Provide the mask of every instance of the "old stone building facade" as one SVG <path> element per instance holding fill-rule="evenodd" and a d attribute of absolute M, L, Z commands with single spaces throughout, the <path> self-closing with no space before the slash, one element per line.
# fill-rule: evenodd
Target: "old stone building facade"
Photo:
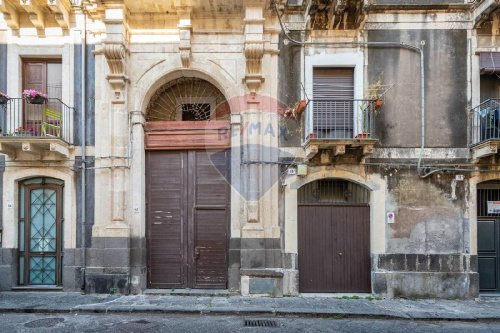
<path fill-rule="evenodd" d="M 152 0 L 0 0 L 0 92 L 1 158 L 0 289 L 49 289 L 106 293 L 140 293 L 147 289 L 223 289 L 236 294 L 284 296 L 305 293 L 369 292 L 384 297 L 474 298 L 481 292 L 500 292 L 500 176 L 496 154 L 500 140 L 500 91 L 499 6 L 495 0 L 357 1 L 327 0 L 243 0 L 231 1 L 171 0 L 159 2 Z"/>

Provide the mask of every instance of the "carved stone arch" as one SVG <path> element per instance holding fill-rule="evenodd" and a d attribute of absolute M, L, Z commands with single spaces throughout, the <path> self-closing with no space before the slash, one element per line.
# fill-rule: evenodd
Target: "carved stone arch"
<path fill-rule="evenodd" d="M 177 66 L 168 61 L 164 61 L 150 68 L 134 85 L 132 94 L 137 97 L 133 103 L 135 110 L 139 110 L 145 112 L 152 97 L 159 88 L 170 81 L 174 80 L 181 77 L 191 77 L 205 80 L 217 87 L 226 98 L 226 100 L 243 95 L 241 86 L 234 84 L 234 79 L 219 66 L 212 62 L 206 62 L 202 63 L 194 61 L 191 62 L 190 69 L 184 69 Z"/>
<path fill-rule="evenodd" d="M 346 180 L 355 183 L 364 187 L 371 191 L 375 189 L 376 185 L 369 182 L 363 177 L 356 173 L 344 170 L 326 170 L 322 168 L 314 171 L 310 174 L 305 177 L 301 177 L 297 176 L 290 177 L 286 180 L 286 184 L 291 187 L 297 189 L 309 183 L 314 181 L 328 178 L 332 178 Z"/>

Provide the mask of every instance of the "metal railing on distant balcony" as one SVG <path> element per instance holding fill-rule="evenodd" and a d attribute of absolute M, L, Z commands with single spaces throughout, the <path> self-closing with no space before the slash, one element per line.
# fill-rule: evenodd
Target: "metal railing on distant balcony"
<path fill-rule="evenodd" d="M 470 122 L 471 128 L 471 145 L 476 145 L 484 141 L 492 139 L 500 139 L 500 99 L 490 99 L 471 109 L 471 116 L 472 118 Z"/>
<path fill-rule="evenodd" d="M 376 100 L 310 100 L 305 114 L 304 139 L 323 139 L 328 140 L 337 139 L 341 140 L 354 139 L 375 139 L 375 116 L 380 106 Z"/>
<path fill-rule="evenodd" d="M 21 137 L 44 138 L 59 138 L 64 141 L 71 144 L 73 140 L 72 139 L 71 127 L 74 109 L 63 103 L 60 99 L 54 98 L 49 98 L 40 104 L 36 104 L 30 103 L 26 98 L 11 98 L 4 104 L 0 104 L 0 137 Z"/>

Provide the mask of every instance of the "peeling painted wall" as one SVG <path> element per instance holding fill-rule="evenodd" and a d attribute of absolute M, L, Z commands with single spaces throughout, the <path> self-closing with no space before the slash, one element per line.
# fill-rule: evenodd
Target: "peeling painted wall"
<path fill-rule="evenodd" d="M 425 71 L 426 147 L 467 147 L 467 98 L 466 94 L 467 82 L 467 30 L 374 30 L 368 32 L 368 41 L 373 42 L 386 41 L 403 42 L 417 46 L 424 39 Z M 402 49 L 368 48 L 368 86 L 372 85 L 379 80 L 385 85 L 393 85 L 384 97 L 385 103 L 376 120 L 378 136 L 385 147 L 418 147 L 420 142 L 420 59 L 418 53 Z"/>
<path fill-rule="evenodd" d="M 456 181 L 453 174 L 436 174 L 425 179 L 420 178 L 409 171 L 392 169 L 385 174 L 387 181 L 387 193 L 386 210 L 395 212 L 395 223 L 386 225 L 387 243 L 387 253 L 441 254 L 450 253 L 462 253 L 464 246 L 463 234 L 467 221 L 464 215 L 467 197 L 468 181 Z"/>

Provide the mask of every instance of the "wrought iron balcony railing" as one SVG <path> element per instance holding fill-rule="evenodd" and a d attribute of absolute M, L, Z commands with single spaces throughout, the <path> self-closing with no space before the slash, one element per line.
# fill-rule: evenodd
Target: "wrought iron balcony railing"
<path fill-rule="evenodd" d="M 471 109 L 471 116 L 472 118 L 470 122 L 471 130 L 471 146 L 477 145 L 488 140 L 500 140 L 500 99 L 490 99 Z"/>
<path fill-rule="evenodd" d="M 376 139 L 375 128 L 375 116 L 380 106 L 380 100 L 311 100 L 308 105 L 305 115 L 304 138 L 306 141 L 312 139 L 329 140 Z"/>
<path fill-rule="evenodd" d="M 59 99 L 55 98 L 48 98 L 40 104 L 34 104 L 24 98 L 12 98 L 0 105 L 0 137 L 20 137 L 41 138 L 58 138 L 69 144 L 73 144 L 72 135 L 72 124 L 74 108 L 68 106 Z"/>

